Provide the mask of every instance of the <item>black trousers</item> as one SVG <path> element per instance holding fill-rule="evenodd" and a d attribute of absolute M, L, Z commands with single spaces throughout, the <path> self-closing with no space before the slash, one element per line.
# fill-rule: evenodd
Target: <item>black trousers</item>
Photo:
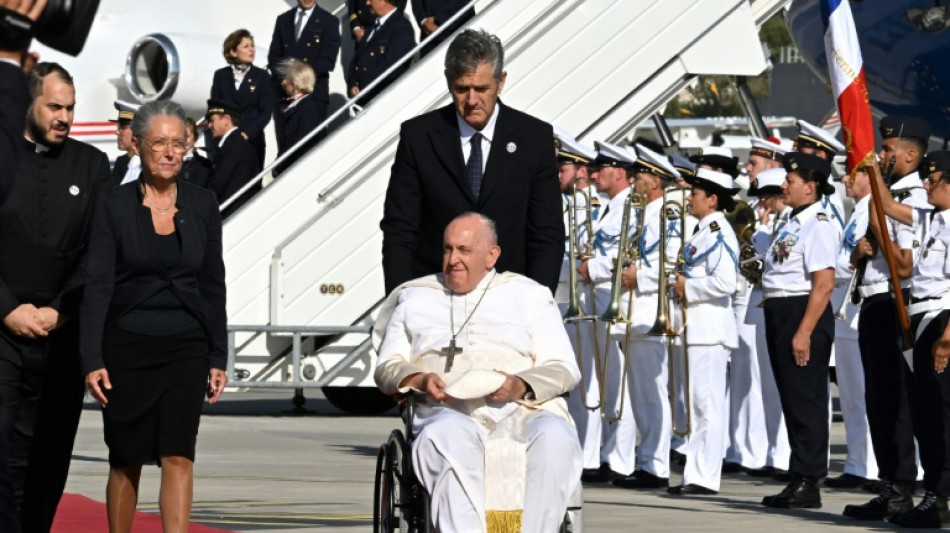
<path fill-rule="evenodd" d="M 66 483 L 75 435 L 82 407 L 83 381 L 79 364 L 77 331 L 73 321 L 44 339 L 33 341 L 16 337 L 6 331 L 0 332 L 0 394 L 4 399 L 0 436 L 9 446 L 11 483 L 23 533 L 49 532 Z"/>
<path fill-rule="evenodd" d="M 858 339 L 865 379 L 865 393 L 866 409 L 872 443 L 879 470 L 879 477 L 886 480 L 913 481 L 917 478 L 914 435 L 907 389 L 909 369 L 903 357 L 899 339 L 901 334 L 896 304 L 891 296 L 885 293 L 866 298 L 861 307 L 858 334 Z"/>
<path fill-rule="evenodd" d="M 911 377 L 909 392 L 914 431 L 918 443 L 921 465 L 924 471 L 924 488 L 945 497 L 950 497 L 950 421 L 950 369 L 941 374 L 935 372 L 932 351 L 933 343 L 939 339 L 947 325 L 950 310 L 945 310 L 936 316 L 916 339 L 913 354 L 914 370 Z M 925 314 L 918 314 L 911 317 L 912 331 L 916 331 Z"/>
<path fill-rule="evenodd" d="M 834 318 L 829 304 L 821 315 L 811 336 L 811 353 L 808 363 L 802 368 L 795 363 L 792 348 L 792 340 L 804 315 L 808 300 L 808 295 L 767 299 L 764 305 L 767 347 L 785 418 L 791 450 L 790 469 L 792 473 L 808 477 L 822 477 L 827 474 L 829 435 L 828 418 L 828 369 L 834 334 Z"/>
<path fill-rule="evenodd" d="M 0 434 L 0 531 L 18 533 L 20 529 L 13 492 L 9 463 L 9 452 L 6 434 Z M 6 420 L 8 414 L 4 408 L 6 404 L 2 394 L 0 394 L 0 428 L 7 427 Z M 0 393 L 4 392 L 0 388 Z"/>

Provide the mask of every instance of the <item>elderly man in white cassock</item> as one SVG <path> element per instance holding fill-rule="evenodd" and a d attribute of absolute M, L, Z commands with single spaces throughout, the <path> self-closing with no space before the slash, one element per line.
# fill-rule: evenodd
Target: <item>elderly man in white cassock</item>
<path fill-rule="evenodd" d="M 373 332 L 380 352 L 374 376 L 380 389 L 389 395 L 417 391 L 426 395 L 414 418 L 412 456 L 417 476 L 430 494 L 433 525 L 438 532 L 516 531 L 546 533 L 557 531 L 579 481 L 582 466 L 580 446 L 562 395 L 575 387 L 580 378 L 572 348 L 550 290 L 530 279 L 511 272 L 498 273 L 493 268 L 501 252 L 492 221 L 480 214 L 466 213 L 453 220 L 444 232 L 443 273 L 412 280 L 395 289 L 384 305 Z"/>

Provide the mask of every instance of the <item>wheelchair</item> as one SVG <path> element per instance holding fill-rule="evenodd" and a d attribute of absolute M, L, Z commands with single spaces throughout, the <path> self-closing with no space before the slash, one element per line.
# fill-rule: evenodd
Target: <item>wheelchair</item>
<path fill-rule="evenodd" d="M 377 457 L 374 487 L 373 533 L 429 533 L 433 530 L 430 519 L 430 496 L 415 474 L 411 460 L 412 426 L 415 408 L 415 397 L 411 393 L 407 398 L 402 412 L 405 423 L 404 430 L 394 429 L 390 434 L 386 442 L 380 446 Z M 582 495 L 580 485 L 572 498 L 558 533 L 582 533 Z"/>

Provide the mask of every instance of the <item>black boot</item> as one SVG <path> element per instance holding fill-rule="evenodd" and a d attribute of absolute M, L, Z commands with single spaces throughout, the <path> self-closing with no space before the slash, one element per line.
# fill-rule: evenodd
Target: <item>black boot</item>
<path fill-rule="evenodd" d="M 919 504 L 910 511 L 905 513 L 895 514 L 888 519 L 890 523 L 904 527 L 913 528 L 940 528 L 942 524 L 950 522 L 950 508 L 948 510 L 947 497 L 939 496 L 932 492 L 927 491 Z"/>
<path fill-rule="evenodd" d="M 805 477 L 795 473 L 791 482 L 777 495 L 764 497 L 762 501 L 763 505 L 774 508 L 821 508 L 821 503 L 820 490 L 818 486 L 819 478 Z"/>
<path fill-rule="evenodd" d="M 878 496 L 861 505 L 846 505 L 842 515 L 859 520 L 882 520 L 889 516 L 889 504 L 893 497 L 893 492 L 892 483 L 888 481 L 883 481 L 880 487 L 880 492 Z"/>

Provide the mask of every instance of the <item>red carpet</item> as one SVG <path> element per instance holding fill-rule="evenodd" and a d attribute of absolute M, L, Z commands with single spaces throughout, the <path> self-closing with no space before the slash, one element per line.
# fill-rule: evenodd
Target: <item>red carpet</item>
<path fill-rule="evenodd" d="M 99 502 L 77 494 L 65 493 L 60 502 L 51 533 L 102 533 L 108 531 L 108 526 L 105 503 Z M 160 515 L 138 512 L 134 521 L 133 530 L 137 533 L 162 533 L 162 528 Z M 221 533 L 227 531 L 192 523 L 189 527 L 189 533 Z"/>

